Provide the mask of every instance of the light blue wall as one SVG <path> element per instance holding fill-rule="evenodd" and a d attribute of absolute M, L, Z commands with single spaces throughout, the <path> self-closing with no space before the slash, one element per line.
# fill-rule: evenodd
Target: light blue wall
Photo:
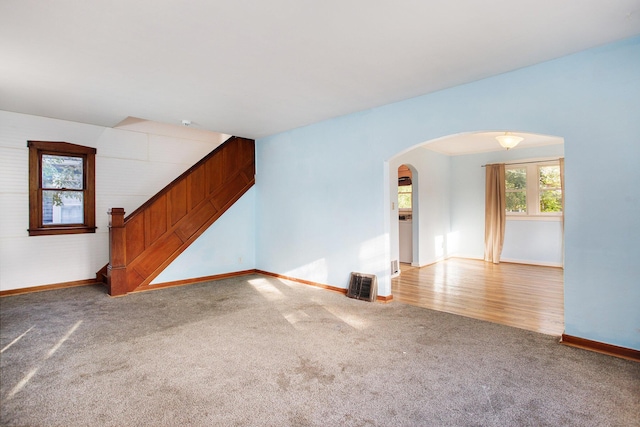
<path fill-rule="evenodd" d="M 159 275 L 150 284 L 155 284 L 202 277 L 254 269 L 255 265 L 255 186 L 247 192 Z"/>
<path fill-rule="evenodd" d="M 462 132 L 504 129 L 561 136 L 565 139 L 566 214 L 565 233 L 565 328 L 567 334 L 640 350 L 640 222 L 640 166 L 640 37 L 628 40 L 451 89 L 331 120 L 261 139 L 257 142 L 256 235 L 256 266 L 261 269 L 346 288 L 350 271 L 361 271 L 378 275 L 381 295 L 390 295 L 389 263 L 390 197 L 388 188 L 388 161 L 397 154 L 424 141 Z"/>

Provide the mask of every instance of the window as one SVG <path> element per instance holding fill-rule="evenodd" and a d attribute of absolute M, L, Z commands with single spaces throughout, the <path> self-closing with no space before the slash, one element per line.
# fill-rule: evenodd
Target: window
<path fill-rule="evenodd" d="M 402 185 L 398 187 L 398 209 L 412 209 L 412 185 Z"/>
<path fill-rule="evenodd" d="M 525 164 L 510 165 L 505 168 L 505 186 L 506 208 L 507 215 L 513 219 L 519 216 L 530 217 L 537 216 L 541 217 L 550 216 L 562 217 L 562 196 L 559 161 L 546 161 L 544 162 L 533 162 Z"/>
<path fill-rule="evenodd" d="M 95 159 L 96 149 L 63 142 L 28 141 L 29 157 L 29 235 L 95 233 Z"/>

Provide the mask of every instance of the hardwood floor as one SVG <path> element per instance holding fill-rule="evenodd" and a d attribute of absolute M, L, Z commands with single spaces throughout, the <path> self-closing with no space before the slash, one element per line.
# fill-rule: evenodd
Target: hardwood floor
<path fill-rule="evenodd" d="M 494 264 L 478 260 L 452 258 L 422 268 L 412 267 L 407 264 L 401 264 L 401 275 L 392 280 L 392 292 L 394 300 L 409 304 L 520 328 L 547 334 L 560 336 L 564 329 L 563 269 L 555 267 L 546 267 L 507 263 Z"/>

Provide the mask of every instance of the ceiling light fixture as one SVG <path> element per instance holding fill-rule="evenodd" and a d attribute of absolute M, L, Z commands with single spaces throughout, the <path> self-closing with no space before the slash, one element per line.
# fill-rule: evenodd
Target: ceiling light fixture
<path fill-rule="evenodd" d="M 497 140 L 501 146 L 508 150 L 515 147 L 519 143 L 525 138 L 513 135 L 509 132 L 505 132 L 504 135 L 495 136 Z"/>
<path fill-rule="evenodd" d="M 190 126 L 192 121 L 184 119 L 186 120 L 182 120 L 182 125 L 186 127 Z"/>

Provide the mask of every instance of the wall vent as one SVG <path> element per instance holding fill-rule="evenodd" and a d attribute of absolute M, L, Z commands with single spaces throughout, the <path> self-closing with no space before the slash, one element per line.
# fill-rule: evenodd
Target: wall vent
<path fill-rule="evenodd" d="M 351 273 L 351 277 L 347 294 L 348 297 L 372 302 L 376 300 L 377 294 L 377 279 L 375 275 L 356 273 Z"/>
<path fill-rule="evenodd" d="M 399 271 L 399 261 L 397 260 L 392 260 L 391 263 L 391 274 L 393 275 L 398 273 Z"/>

